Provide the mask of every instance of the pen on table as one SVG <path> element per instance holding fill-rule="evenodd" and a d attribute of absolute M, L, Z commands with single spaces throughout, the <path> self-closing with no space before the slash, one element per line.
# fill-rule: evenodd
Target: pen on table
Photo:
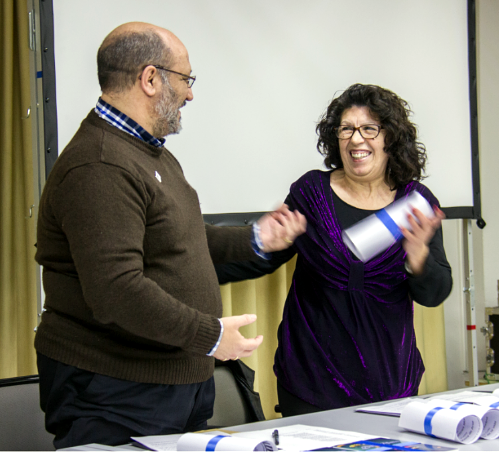
<path fill-rule="evenodd" d="M 273 431 L 272 435 L 275 445 L 279 445 L 279 433 L 277 429 Z"/>

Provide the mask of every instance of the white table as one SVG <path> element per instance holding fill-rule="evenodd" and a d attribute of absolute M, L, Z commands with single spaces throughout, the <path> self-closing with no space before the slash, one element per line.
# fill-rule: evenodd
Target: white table
<path fill-rule="evenodd" d="M 253 431 L 267 429 L 277 429 L 286 425 L 301 424 L 330 428 L 334 429 L 354 431 L 370 434 L 377 437 L 384 437 L 406 441 L 411 441 L 450 447 L 460 450 L 486 450 L 499 451 L 499 440 L 485 440 L 481 439 L 470 445 L 466 445 L 458 443 L 434 438 L 424 435 L 410 432 L 398 427 L 398 417 L 355 412 L 360 406 L 351 407 L 277 419 L 248 424 L 226 427 L 227 430 L 242 431 Z M 466 390 L 486 392 L 491 392 L 499 387 L 499 383 L 494 384 L 445 392 L 444 394 Z M 369 406 L 384 404 L 388 402 L 380 402 Z M 438 394 L 430 394 L 434 396 Z"/>

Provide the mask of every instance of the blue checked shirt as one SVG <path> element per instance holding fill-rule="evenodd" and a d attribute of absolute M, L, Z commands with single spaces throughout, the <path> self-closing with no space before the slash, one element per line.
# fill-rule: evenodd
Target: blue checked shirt
<path fill-rule="evenodd" d="M 125 132 L 138 138 L 156 147 L 160 147 L 164 145 L 166 139 L 162 138 L 158 139 L 152 135 L 132 119 L 111 105 L 99 98 L 95 108 L 95 111 L 99 116 L 110 124 Z M 263 245 L 259 236 L 259 226 L 255 223 L 253 227 L 252 247 L 256 254 L 262 258 L 267 260 L 271 257 L 262 251 Z M 221 328 L 219 337 L 216 343 L 207 356 L 213 356 L 218 348 L 222 338 L 224 330 L 223 322 L 218 318 Z"/>
<path fill-rule="evenodd" d="M 95 111 L 99 116 L 110 124 L 125 132 L 126 132 L 156 147 L 160 147 L 163 146 L 165 142 L 165 138 L 161 138 L 159 139 L 153 136 L 137 123 L 119 110 L 99 98 L 96 106 Z"/>

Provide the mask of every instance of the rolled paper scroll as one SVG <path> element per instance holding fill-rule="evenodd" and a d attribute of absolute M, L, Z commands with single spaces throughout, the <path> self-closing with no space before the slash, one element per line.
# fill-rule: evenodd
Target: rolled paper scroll
<path fill-rule="evenodd" d="M 177 443 L 177 450 L 180 451 L 273 451 L 277 450 L 276 446 L 271 441 L 267 441 L 222 435 L 215 435 L 196 433 L 186 433 L 180 437 Z"/>
<path fill-rule="evenodd" d="M 481 419 L 483 426 L 483 430 L 480 436 L 481 438 L 491 440 L 499 438 L 499 410 L 485 406 L 480 406 L 469 403 L 463 403 L 435 398 L 424 402 L 429 406 L 435 407 L 439 406 L 453 410 L 457 410 L 461 413 L 475 414 Z"/>
<path fill-rule="evenodd" d="M 476 441 L 482 433 L 483 427 L 482 421 L 477 415 L 458 410 L 437 406 L 434 407 L 422 402 L 416 401 L 408 404 L 402 412 L 399 421 L 399 427 L 415 432 L 420 433 L 439 438 L 466 444 L 470 444 Z"/>
<path fill-rule="evenodd" d="M 360 221 L 349 228 L 343 231 L 342 236 L 345 243 L 354 254 L 360 259 L 365 262 L 387 249 L 396 242 L 404 237 L 400 230 L 401 226 L 411 231 L 411 228 L 407 218 L 410 213 L 417 221 L 412 212 L 413 207 L 419 210 L 426 216 L 430 218 L 434 217 L 434 213 L 429 203 L 422 195 L 413 190 L 409 195 L 394 202 L 386 208 L 379 211 Z"/>

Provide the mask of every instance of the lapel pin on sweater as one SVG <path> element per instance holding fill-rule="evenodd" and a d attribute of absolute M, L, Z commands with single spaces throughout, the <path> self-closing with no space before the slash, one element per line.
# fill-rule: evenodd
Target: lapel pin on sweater
<path fill-rule="evenodd" d="M 161 183 L 162 181 L 162 179 L 160 175 L 156 170 L 155 172 L 155 176 L 157 180 Z"/>

